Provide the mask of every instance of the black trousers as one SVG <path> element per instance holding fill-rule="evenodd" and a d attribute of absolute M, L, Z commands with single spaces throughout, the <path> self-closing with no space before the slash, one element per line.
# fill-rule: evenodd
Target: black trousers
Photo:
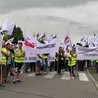
<path fill-rule="evenodd" d="M 87 60 L 87 68 L 90 68 L 90 60 Z"/>
<path fill-rule="evenodd" d="M 48 64 L 47 58 L 45 60 L 46 66 L 47 68 Z"/>
<path fill-rule="evenodd" d="M 59 74 L 61 73 L 61 69 L 62 61 L 60 59 L 58 62 L 58 70 L 57 70 Z"/>
<path fill-rule="evenodd" d="M 61 65 L 61 70 L 65 69 L 64 68 L 64 62 L 66 61 L 62 60 Z"/>
<path fill-rule="evenodd" d="M 34 62 L 33 62 L 29 64 L 29 66 L 31 70 L 31 72 L 34 71 L 35 73 L 35 67 L 36 63 Z"/>
<path fill-rule="evenodd" d="M 65 71 L 69 70 L 68 69 L 68 60 L 66 60 L 65 63 Z"/>
<path fill-rule="evenodd" d="M 57 71 L 58 61 L 55 61 L 55 63 L 54 70 Z"/>
<path fill-rule="evenodd" d="M 54 67 L 54 63 L 56 62 L 52 61 L 51 62 L 50 67 L 50 71 L 52 71 Z"/>
<path fill-rule="evenodd" d="M 83 71 L 84 69 L 85 61 L 78 60 L 78 71 Z"/>
<path fill-rule="evenodd" d="M 98 62 L 96 62 L 96 71 L 98 74 Z"/>

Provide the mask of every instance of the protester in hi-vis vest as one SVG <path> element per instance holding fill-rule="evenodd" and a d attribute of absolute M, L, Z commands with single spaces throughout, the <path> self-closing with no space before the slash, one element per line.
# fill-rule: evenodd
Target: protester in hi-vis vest
<path fill-rule="evenodd" d="M 69 60 L 68 58 L 68 63 L 70 74 L 70 78 L 73 79 L 74 79 L 74 69 L 75 63 L 74 58 L 73 51 L 70 51 Z"/>
<path fill-rule="evenodd" d="M 2 51 L 1 49 L 2 57 L 2 82 L 4 82 L 5 78 L 4 79 L 5 74 L 5 70 L 7 61 L 7 49 L 5 47 L 5 41 L 2 41 Z"/>
<path fill-rule="evenodd" d="M 48 55 L 50 54 L 44 54 L 43 56 L 45 60 L 46 64 L 46 68 L 48 65 Z"/>
<path fill-rule="evenodd" d="M 57 71 L 60 76 L 61 73 L 61 69 L 62 63 L 62 59 L 64 56 L 64 49 L 61 47 L 60 46 L 57 54 L 58 60 L 58 64 Z"/>
<path fill-rule="evenodd" d="M 6 43 L 6 51 L 7 57 L 6 58 L 7 60 L 5 70 L 5 80 L 3 81 L 8 82 L 10 81 L 7 79 L 8 78 L 8 74 L 10 70 L 11 66 L 11 61 L 12 57 L 11 56 L 11 50 L 10 52 L 11 47 L 10 43 Z"/>
<path fill-rule="evenodd" d="M 25 54 L 25 51 L 22 47 L 22 42 L 19 42 L 18 45 L 18 47 L 15 51 L 15 61 L 14 59 L 15 63 L 14 74 L 14 78 L 13 83 L 15 84 L 17 82 L 21 82 L 19 78 L 20 78 L 21 67 L 23 66 Z"/>
<path fill-rule="evenodd" d="M 70 54 L 70 49 L 69 51 L 68 47 L 66 47 L 64 55 L 65 55 L 65 71 L 68 71 L 68 58 Z"/>

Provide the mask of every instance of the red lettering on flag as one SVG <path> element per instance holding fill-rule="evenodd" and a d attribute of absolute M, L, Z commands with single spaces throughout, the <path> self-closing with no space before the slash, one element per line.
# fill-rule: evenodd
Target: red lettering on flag
<path fill-rule="evenodd" d="M 37 47 L 36 43 L 32 42 L 31 44 L 26 38 L 24 41 L 26 46 L 28 46 L 32 48 L 35 48 L 36 45 Z"/>

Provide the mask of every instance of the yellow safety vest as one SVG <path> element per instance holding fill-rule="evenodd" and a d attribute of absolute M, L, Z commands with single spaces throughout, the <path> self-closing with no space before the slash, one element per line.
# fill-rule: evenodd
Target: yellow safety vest
<path fill-rule="evenodd" d="M 55 60 L 58 61 L 58 57 L 55 57 Z"/>
<path fill-rule="evenodd" d="M 74 66 L 74 57 L 73 57 L 70 55 L 69 54 L 70 59 L 68 61 L 68 66 Z"/>
<path fill-rule="evenodd" d="M 13 60 L 17 63 L 23 63 L 24 61 L 24 56 L 17 57 L 16 55 L 21 55 L 24 51 L 24 49 L 20 50 L 21 49 L 16 49 L 15 52 L 15 60 Z"/>
<path fill-rule="evenodd" d="M 73 62 L 75 66 L 76 64 L 76 60 L 77 62 L 76 58 L 76 54 L 74 52 L 73 57 Z"/>
<path fill-rule="evenodd" d="M 98 63 L 98 60 L 95 61 Z"/>
<path fill-rule="evenodd" d="M 63 56 L 62 58 L 61 56 L 61 60 L 64 60 Z"/>
<path fill-rule="evenodd" d="M 61 57 L 60 60 L 65 60 L 63 59 L 65 58 Z M 63 55 L 61 52 L 60 55 L 60 56 L 64 56 Z"/>
<path fill-rule="evenodd" d="M 7 62 L 7 60 L 6 56 L 2 53 L 2 62 L 5 66 Z M 7 50 L 4 46 L 2 49 L 2 52 L 7 53 Z"/>
<path fill-rule="evenodd" d="M 46 55 L 44 55 L 44 59 L 47 59 L 49 57 Z"/>

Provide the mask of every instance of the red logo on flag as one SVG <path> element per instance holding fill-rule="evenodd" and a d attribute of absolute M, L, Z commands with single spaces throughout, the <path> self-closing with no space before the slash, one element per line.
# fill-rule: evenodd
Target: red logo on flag
<path fill-rule="evenodd" d="M 69 41 L 69 36 L 66 36 L 64 40 L 65 43 Z"/>
<path fill-rule="evenodd" d="M 24 41 L 26 46 L 28 46 L 32 48 L 35 48 L 36 45 L 37 47 L 36 43 L 32 42 L 31 44 L 26 38 Z"/>

